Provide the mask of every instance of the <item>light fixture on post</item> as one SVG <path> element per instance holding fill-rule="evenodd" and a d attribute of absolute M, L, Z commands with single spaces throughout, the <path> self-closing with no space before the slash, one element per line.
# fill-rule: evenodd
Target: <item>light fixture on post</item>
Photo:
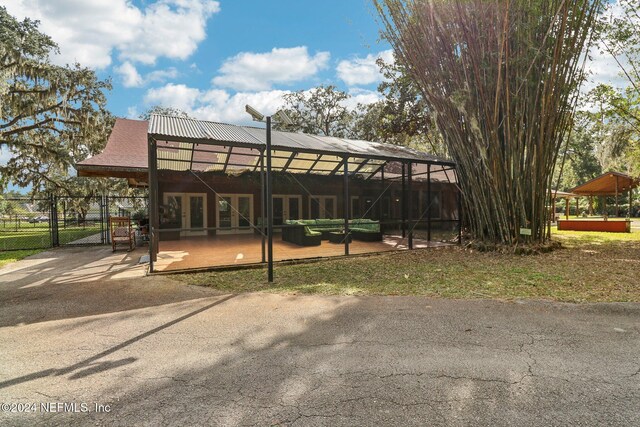
<path fill-rule="evenodd" d="M 273 282 L 273 208 L 272 185 L 272 173 L 271 166 L 272 162 L 271 149 L 271 128 L 272 116 L 266 116 L 247 104 L 245 107 L 246 112 L 251 115 L 253 121 L 266 122 L 266 198 L 267 204 L 266 208 L 267 214 L 267 256 L 268 278 L 269 283 Z M 285 125 L 293 125 L 293 122 L 286 113 L 281 110 L 274 114 L 274 118 L 279 122 Z"/>

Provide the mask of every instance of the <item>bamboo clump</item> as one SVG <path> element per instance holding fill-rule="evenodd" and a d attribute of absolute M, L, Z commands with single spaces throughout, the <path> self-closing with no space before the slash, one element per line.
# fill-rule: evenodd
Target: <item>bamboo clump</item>
<path fill-rule="evenodd" d="M 513 245 L 524 240 L 540 244 L 549 237 L 546 225 L 550 214 L 548 204 L 552 176 L 560 148 L 570 129 L 579 87 L 584 75 L 585 51 L 590 42 L 596 17 L 601 6 L 601 1 L 585 0 L 373 0 L 385 26 L 384 34 L 393 46 L 399 61 L 404 64 L 423 92 L 450 154 L 458 164 L 459 179 L 468 228 L 475 239 Z M 531 236 L 521 235 L 522 228 L 531 229 Z"/>

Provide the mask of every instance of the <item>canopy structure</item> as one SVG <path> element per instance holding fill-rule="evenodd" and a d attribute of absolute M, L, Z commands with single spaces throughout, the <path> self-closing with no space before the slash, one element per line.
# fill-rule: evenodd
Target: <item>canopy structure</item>
<path fill-rule="evenodd" d="M 406 236 L 408 249 L 413 249 L 414 228 L 420 223 L 426 224 L 427 241 L 431 241 L 431 205 L 436 199 L 432 197 L 431 183 L 457 186 L 456 164 L 452 161 L 407 147 L 376 142 L 271 130 L 269 117 L 267 128 L 239 126 L 172 116 L 154 115 L 150 117 L 147 133 L 151 239 L 150 250 L 151 272 L 157 259 L 160 227 L 159 216 L 159 177 L 177 176 L 181 173 L 190 173 L 220 199 L 226 197 L 216 192 L 206 181 L 220 175 L 234 176 L 247 175 L 260 178 L 260 225 L 247 221 L 262 237 L 262 258 L 267 260 L 269 281 L 273 281 L 273 255 L 274 211 L 273 174 L 292 179 L 309 199 L 316 197 L 299 180 L 322 182 L 335 187 L 341 181 L 342 193 L 339 200 L 325 190 L 322 197 L 336 198 L 331 207 L 340 203 L 342 211 L 339 230 L 344 236 L 340 242 L 344 247 L 344 255 L 349 255 L 351 209 L 352 199 L 348 183 L 354 178 L 358 186 L 376 188 L 378 196 L 370 200 L 369 212 L 376 202 L 381 209 L 381 198 L 393 183 L 401 188 L 401 218 L 398 224 L 402 230 L 402 239 Z M 327 212 L 312 214 L 311 204 L 308 215 L 314 220 L 326 218 Z M 415 208 L 421 193 L 423 201 L 429 200 L 426 209 Z M 457 191 L 457 212 L 460 212 L 460 195 Z M 462 219 L 459 214 L 454 221 L 459 225 Z M 426 196 L 418 190 L 419 185 L 426 192 Z M 279 225 L 284 230 L 292 224 Z M 265 251 L 265 238 L 269 242 Z M 458 242 L 461 236 L 458 228 Z"/>
<path fill-rule="evenodd" d="M 412 163 L 412 178 L 417 181 L 429 177 L 432 181 L 455 182 L 455 162 L 406 147 L 374 142 L 289 132 L 271 131 L 272 172 L 287 172 L 297 174 L 342 175 L 344 162 L 348 162 L 348 174 L 366 179 L 379 178 L 384 174 L 385 179 L 402 178 L 402 163 Z M 152 115 L 149 124 L 148 136 L 157 142 L 157 169 L 178 171 L 217 172 L 236 174 L 248 171 L 256 172 L 260 167 L 262 154 L 266 147 L 266 129 L 246 126 L 239 126 L 172 116 Z"/>
<path fill-rule="evenodd" d="M 629 215 L 631 215 L 632 201 L 632 190 L 638 187 L 640 180 L 619 172 L 612 171 L 599 176 L 587 182 L 572 189 L 572 193 L 579 196 L 587 196 L 591 199 L 595 196 L 605 196 L 604 203 L 606 208 L 606 196 L 615 196 L 616 216 L 619 216 L 619 210 L 618 195 L 629 192 Z"/>
<path fill-rule="evenodd" d="M 608 172 L 570 190 L 575 194 L 583 196 L 616 196 L 620 194 L 636 188 L 639 184 L 639 180 L 623 173 L 615 172 Z"/>

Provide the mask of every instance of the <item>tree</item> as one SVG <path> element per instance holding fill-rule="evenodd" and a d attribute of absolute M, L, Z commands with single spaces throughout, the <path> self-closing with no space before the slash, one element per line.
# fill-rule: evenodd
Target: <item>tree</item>
<path fill-rule="evenodd" d="M 139 115 L 139 119 L 144 120 L 150 120 L 152 114 L 156 114 L 163 115 L 179 117 L 184 118 L 192 118 L 188 113 L 178 108 L 173 107 L 169 107 L 157 105 L 150 108 L 143 113 Z"/>
<path fill-rule="evenodd" d="M 351 123 L 352 116 L 348 109 L 344 106 L 344 102 L 349 99 L 349 95 L 332 85 L 326 86 L 322 85 L 313 89 L 294 92 L 284 95 L 285 104 L 283 109 L 294 122 L 294 126 L 284 126 L 278 123 L 273 124 L 275 129 L 289 130 L 321 135 L 343 137 L 347 136 Z"/>
<path fill-rule="evenodd" d="M 378 92 L 382 95 L 383 99 L 375 103 L 364 106 L 360 105 L 356 113 L 352 131 L 352 136 L 365 140 L 376 141 L 412 147 L 418 149 L 426 149 L 437 155 L 446 155 L 446 150 L 438 133 L 432 115 L 424 98 L 419 88 L 408 74 L 405 67 L 397 63 L 389 64 L 380 59 L 376 61 L 385 79 L 378 85 Z"/>
<path fill-rule="evenodd" d="M 94 71 L 76 64 L 72 66 L 60 66 L 50 63 L 49 56 L 58 48 L 52 39 L 38 30 L 38 22 L 27 18 L 20 22 L 8 14 L 5 7 L 0 7 L 0 73 L 3 77 L 0 83 L 1 110 L 0 125 L 0 149 L 9 151 L 13 156 L 6 165 L 0 167 L 0 187 L 11 181 L 20 186 L 32 185 L 36 190 L 45 187 L 64 188 L 69 169 L 77 162 L 101 150 L 105 145 L 108 133 L 113 123 L 113 117 L 105 110 L 106 99 L 104 91 L 111 88 L 110 82 L 99 80 Z"/>
<path fill-rule="evenodd" d="M 571 125 L 578 88 L 583 76 L 584 52 L 589 43 L 601 4 L 600 0 L 501 0 L 489 2 L 484 0 L 373 0 L 385 26 L 385 36 L 393 45 L 398 61 L 405 66 L 425 97 L 450 155 L 458 163 L 458 173 L 469 230 L 475 239 L 514 245 L 525 240 L 532 243 L 543 242 L 549 237 L 547 231 L 549 190 L 558 153 Z M 531 237 L 524 237 L 520 231 L 530 229 Z"/>

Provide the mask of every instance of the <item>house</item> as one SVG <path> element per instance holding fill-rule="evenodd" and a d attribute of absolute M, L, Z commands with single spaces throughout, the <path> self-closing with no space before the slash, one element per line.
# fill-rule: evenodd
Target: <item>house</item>
<path fill-rule="evenodd" d="M 272 179 L 272 192 L 275 259 L 303 258 L 427 246 L 436 240 L 455 239 L 458 234 L 460 205 L 455 166 L 452 161 L 405 147 L 372 142 L 277 131 L 271 132 L 271 166 L 269 170 L 265 128 L 232 125 L 171 116 L 153 115 L 149 121 L 118 119 L 103 152 L 77 164 L 78 176 L 113 177 L 126 178 L 131 186 L 149 187 L 152 270 L 160 270 L 260 262 L 265 260 L 265 238 L 267 221 L 268 177 Z M 350 228 L 373 233 L 366 236 L 376 241 L 369 242 L 332 235 L 335 245 L 327 241 L 330 233 L 341 233 Z"/>

